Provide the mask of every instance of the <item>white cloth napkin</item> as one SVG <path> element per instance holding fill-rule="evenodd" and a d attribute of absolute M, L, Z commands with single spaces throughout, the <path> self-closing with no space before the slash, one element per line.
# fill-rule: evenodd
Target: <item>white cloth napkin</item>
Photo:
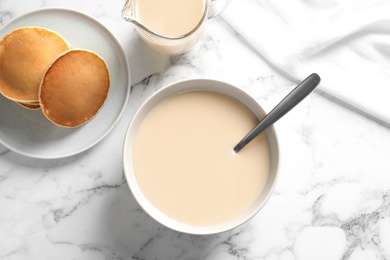
<path fill-rule="evenodd" d="M 390 0 L 234 0 L 221 16 L 238 32 L 265 58 L 274 65 L 298 81 L 303 79 L 313 72 L 318 73 L 322 79 L 319 89 L 357 108 L 361 111 L 390 125 Z"/>

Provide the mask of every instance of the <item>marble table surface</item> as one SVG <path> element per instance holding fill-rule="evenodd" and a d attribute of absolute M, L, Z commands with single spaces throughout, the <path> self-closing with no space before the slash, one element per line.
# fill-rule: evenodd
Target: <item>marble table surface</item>
<path fill-rule="evenodd" d="M 101 142 L 84 152 L 67 158 L 47 160 L 25 157 L 0 145 L 0 260 L 23 259 L 164 259 L 170 260 L 197 259 L 217 260 L 244 259 L 290 260 L 297 259 L 390 259 L 390 129 L 357 113 L 352 109 L 339 104 L 319 91 L 313 93 L 286 116 L 275 124 L 281 144 L 281 166 L 279 180 L 273 195 L 264 208 L 250 221 L 228 232 L 207 236 L 193 236 L 172 231 L 155 222 L 141 209 L 132 196 L 124 177 L 122 162 L 122 145 L 126 129 L 135 112 L 145 99 L 162 86 L 180 79 L 202 77 L 222 80 L 240 87 L 253 96 L 268 111 L 286 95 L 296 83 L 277 71 L 253 51 L 225 21 L 222 16 L 210 20 L 201 41 L 189 52 L 181 56 L 168 57 L 154 53 L 140 41 L 133 26 L 120 18 L 123 1 L 83 0 L 0 0 L 0 26 L 29 11 L 51 7 L 70 8 L 90 15 L 107 27 L 120 41 L 131 66 L 132 84 L 129 99 L 123 115 L 115 127 Z"/>

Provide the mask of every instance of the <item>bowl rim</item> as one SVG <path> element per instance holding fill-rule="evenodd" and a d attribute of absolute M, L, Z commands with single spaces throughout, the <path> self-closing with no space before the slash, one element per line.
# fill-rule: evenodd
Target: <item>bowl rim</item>
<path fill-rule="evenodd" d="M 143 194 L 136 180 L 132 165 L 132 153 L 133 141 L 139 126 L 145 116 L 153 107 L 164 99 L 174 95 L 190 91 L 204 90 L 229 95 L 245 105 L 259 118 L 265 116 L 265 112 L 257 100 L 240 88 L 220 80 L 204 78 L 189 79 L 179 80 L 166 85 L 155 92 L 144 101 L 133 116 L 127 128 L 123 144 L 123 164 L 124 174 L 131 193 L 141 208 L 153 219 L 166 227 L 179 232 L 195 235 L 208 235 L 221 233 L 240 226 L 248 221 L 256 215 L 264 206 L 272 195 L 278 179 L 279 174 L 280 156 L 279 146 L 277 134 L 274 126 L 269 127 L 265 132 L 269 143 L 271 156 L 271 167 L 270 174 L 273 176 L 267 180 L 267 184 L 256 204 L 249 211 L 230 221 L 221 224 L 210 226 L 193 226 L 174 220 L 160 211 L 149 202 Z"/>

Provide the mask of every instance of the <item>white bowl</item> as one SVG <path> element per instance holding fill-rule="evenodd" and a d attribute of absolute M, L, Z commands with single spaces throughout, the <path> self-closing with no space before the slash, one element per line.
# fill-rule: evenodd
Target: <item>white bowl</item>
<path fill-rule="evenodd" d="M 223 232 L 234 228 L 244 223 L 254 216 L 265 204 L 271 195 L 276 184 L 278 174 L 279 156 L 279 147 L 275 131 L 274 126 L 269 127 L 265 132 L 267 137 L 270 151 L 270 170 L 268 179 L 263 191 L 253 207 L 248 211 L 244 212 L 238 217 L 228 222 L 222 223 L 212 226 L 194 226 L 182 223 L 171 218 L 152 205 L 144 195 L 138 184 L 133 167 L 132 154 L 135 139 L 138 129 L 146 115 L 154 106 L 167 97 L 183 92 L 198 90 L 205 90 L 217 92 L 231 96 L 243 103 L 261 120 L 266 114 L 257 101 L 243 91 L 236 87 L 226 83 L 219 81 L 207 79 L 193 79 L 176 82 L 160 89 L 145 101 L 133 117 L 128 127 L 124 142 L 123 155 L 124 170 L 126 179 L 132 193 L 136 200 L 145 211 L 153 218 L 160 223 L 169 228 L 184 233 L 199 235 L 208 235 Z"/>

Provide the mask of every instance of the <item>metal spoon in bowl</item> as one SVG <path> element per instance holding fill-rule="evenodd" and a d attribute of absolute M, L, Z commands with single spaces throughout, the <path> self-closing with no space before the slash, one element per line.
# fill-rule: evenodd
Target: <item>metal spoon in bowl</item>
<path fill-rule="evenodd" d="M 309 94 L 317 87 L 321 80 L 319 74 L 313 73 L 304 80 L 285 97 L 278 105 L 261 120 L 259 124 L 254 127 L 233 149 L 235 153 L 238 153 L 240 150 L 257 136 L 278 120 L 299 103 Z"/>

